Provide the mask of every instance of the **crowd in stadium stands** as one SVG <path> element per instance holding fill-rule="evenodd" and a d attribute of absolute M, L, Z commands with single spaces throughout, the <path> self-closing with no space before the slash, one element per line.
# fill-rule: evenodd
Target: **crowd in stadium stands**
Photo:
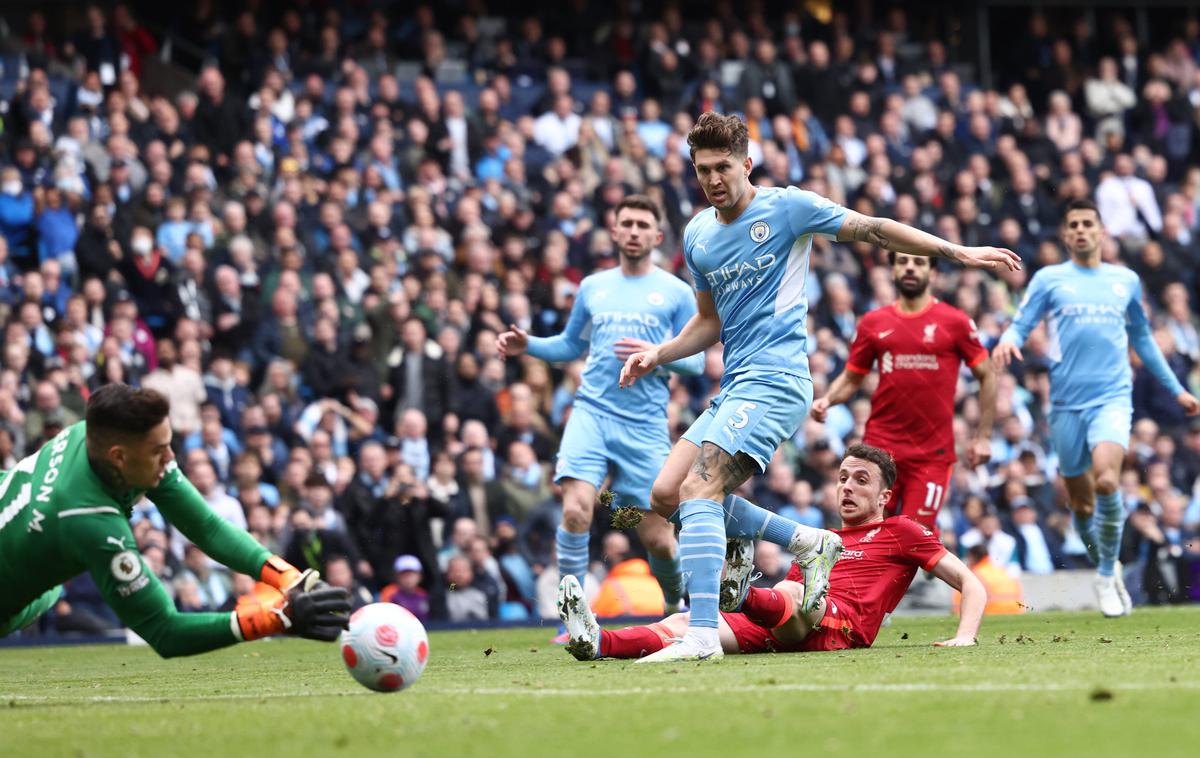
<path fill-rule="evenodd" d="M 757 185 L 799 184 L 864 213 L 893 217 L 965 244 L 998 244 L 1020 252 L 1026 269 L 997 276 L 943 265 L 935 291 L 972 316 L 990 348 L 1011 318 L 1033 270 L 1066 259 L 1056 236 L 1060 203 L 1094 196 L 1111 237 L 1102 257 L 1141 274 L 1157 341 L 1185 386 L 1200 385 L 1196 274 L 1200 261 L 1200 20 L 1182 18 L 1170 43 L 1150 49 L 1118 13 L 1057 27 L 1035 13 L 1024 35 L 998 50 L 995 89 L 977 86 L 975 52 L 915 31 L 899 6 L 873 16 L 814 8 L 768 18 L 757 3 L 717 2 L 711 14 L 686 16 L 681 1 L 636 19 L 614 4 L 574 0 L 553 17 L 496 15 L 481 1 L 371 11 L 372 3 L 214 4 L 163 6 L 149 29 L 128 6 L 82 8 L 51 20 L 42 10 L 8 17 L 0 78 L 0 323 L 0 468 L 7 468 L 82 415 L 89 391 L 117 380 L 167 393 L 182 468 L 217 512 L 299 566 L 316 566 L 363 604 L 381 596 L 434 621 L 553 617 L 554 533 L 561 511 L 552 471 L 556 446 L 582 366 L 551 367 L 527 357 L 505 363 L 496 356 L 496 335 L 511 323 L 543 336 L 561 330 L 582 276 L 615 265 L 609 211 L 626 193 L 646 192 L 664 207 L 667 231 L 656 262 L 683 277 L 681 229 L 705 205 L 691 169 L 685 135 L 701 111 L 739 112 L 749 125 Z M 1087 564 L 1071 526 L 1047 433 L 1049 335 L 1035 332 L 1021 365 L 1001 375 L 992 463 L 973 471 L 960 464 L 940 520 L 942 538 L 962 554 L 981 543 L 997 567 L 1036 574 Z M 1121 484 L 1130 513 L 1123 556 L 1139 601 L 1179 602 L 1200 592 L 1200 431 L 1144 370 L 1135 372 L 1135 427 Z M 882 250 L 816 239 L 808 279 L 811 364 L 817 397 L 842 368 L 860 315 L 897 297 Z M 873 379 L 822 426 L 811 419 L 746 488 L 753 501 L 810 525 L 837 526 L 831 476 L 843 447 L 862 433 Z M 185 609 L 227 608 L 251 580 L 216 569 L 145 501 L 132 516 L 142 552 Z M 722 370 L 715 348 L 701 377 L 675 377 L 669 412 L 674 436 L 702 411 Z M 94 629 L 114 624 L 88 577 L 77 578 L 58 607 L 58 629 Z M 592 550 L 599 576 L 641 549 L 598 517 Z M 956 433 L 962 443 L 980 414 L 969 374 L 963 373 Z M 779 576 L 787 558 L 762 548 L 762 569 Z"/>

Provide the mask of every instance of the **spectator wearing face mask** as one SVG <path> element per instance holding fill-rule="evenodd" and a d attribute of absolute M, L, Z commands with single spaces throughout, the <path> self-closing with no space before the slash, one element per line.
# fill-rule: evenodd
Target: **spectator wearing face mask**
<path fill-rule="evenodd" d="M 24 188 L 18 169 L 10 166 L 0 171 L 0 235 L 7 241 L 10 260 L 21 270 L 30 270 L 37 267 L 35 219 L 35 207 L 33 195 Z"/>
<path fill-rule="evenodd" d="M 507 473 L 502 482 L 508 513 L 520 521 L 550 494 L 546 469 L 538 460 L 531 445 L 517 440 L 509 445 Z"/>
<path fill-rule="evenodd" d="M 173 331 L 177 315 L 175 306 L 174 267 L 155 245 L 153 234 L 148 228 L 138 226 L 133 229 L 130 244 L 131 256 L 123 257 L 118 267 L 145 323 L 156 336 L 167 336 Z"/>

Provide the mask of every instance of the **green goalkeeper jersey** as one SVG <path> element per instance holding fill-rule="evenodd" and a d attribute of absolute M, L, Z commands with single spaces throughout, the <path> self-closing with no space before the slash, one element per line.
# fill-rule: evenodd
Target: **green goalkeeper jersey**
<path fill-rule="evenodd" d="M 84 421 L 64 429 L 38 451 L 0 475 L 0 629 L 40 595 L 86 570 L 118 617 L 164 657 L 193 654 L 232 644 L 241 638 L 232 613 L 178 613 L 168 593 L 140 557 L 129 522 L 133 506 L 144 494 L 175 527 L 217 562 L 258 579 L 270 553 L 245 532 L 217 516 L 172 460 L 159 484 L 152 489 L 115 493 L 105 486 L 87 459 Z"/>

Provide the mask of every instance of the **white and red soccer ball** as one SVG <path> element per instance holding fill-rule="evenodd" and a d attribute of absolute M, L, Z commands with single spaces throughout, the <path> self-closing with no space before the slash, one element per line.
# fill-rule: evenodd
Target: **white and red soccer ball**
<path fill-rule="evenodd" d="M 381 692 L 396 692 L 412 686 L 421 676 L 428 660 L 429 648 L 427 633 L 420 621 L 405 608 L 391 603 L 375 603 L 363 607 L 352 614 L 348 630 L 342 632 L 339 641 L 343 661 L 352 677 L 366 688 Z"/>

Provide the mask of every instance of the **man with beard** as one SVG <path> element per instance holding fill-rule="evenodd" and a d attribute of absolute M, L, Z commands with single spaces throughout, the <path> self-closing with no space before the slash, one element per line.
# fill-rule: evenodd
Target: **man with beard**
<path fill-rule="evenodd" d="M 944 501 L 956 456 L 952 429 L 956 386 L 961 364 L 965 362 L 979 382 L 980 419 L 976 433 L 966 451 L 968 463 L 973 467 L 990 460 L 990 442 L 996 402 L 996 378 L 985 347 L 980 343 L 974 322 L 964 312 L 936 299 L 930 292 L 933 259 L 893 252 L 890 257 L 899 302 L 866 313 L 859 323 L 845 370 L 834 380 L 825 396 L 814 400 L 810 415 L 824 423 L 830 406 L 846 402 L 854 396 L 877 361 L 879 378 L 864 436 L 864 443 L 890 451 L 900 473 L 888 510 L 893 514 L 905 514 L 928 528 L 934 528 L 938 510 Z"/>
<path fill-rule="evenodd" d="M 722 610 L 718 620 L 718 640 L 725 654 L 745 654 L 831 651 L 871 647 L 886 616 L 904 595 L 920 568 L 962 593 L 960 617 L 954 637 L 933 644 L 938 647 L 974 647 L 987 601 L 986 588 L 964 563 L 942 546 L 933 532 L 902 516 L 886 516 L 886 506 L 895 491 L 897 472 L 893 458 L 880 449 L 860 444 L 850 446 L 838 469 L 836 504 L 844 526 L 836 531 L 844 546 L 830 574 L 828 591 L 809 612 L 803 611 L 803 569 L 795 560 L 785 580 L 770 588 L 751 587 L 749 571 L 738 572 L 738 608 Z M 568 634 L 567 652 L 580 661 L 608 658 L 640 659 L 655 654 L 684 632 L 689 622 L 688 614 L 675 614 L 655 624 L 602 631 L 576 578 L 568 575 L 560 586 L 557 607 Z"/>
<path fill-rule="evenodd" d="M 1076 529 L 1098 571 L 1094 584 L 1102 615 L 1114 618 L 1132 613 L 1132 601 L 1125 587 L 1118 558 L 1127 511 L 1119 481 L 1131 432 L 1133 374 L 1129 362 L 1129 347 L 1138 355 L 1145 368 L 1191 417 L 1200 413 L 1200 402 L 1178 381 L 1155 340 L 1143 304 L 1143 284 L 1135 271 L 1103 262 L 1100 250 L 1112 228 L 1093 201 L 1081 198 L 1067 204 L 1060 225 L 1060 237 L 1072 260 L 1040 269 L 1031 280 L 1019 310 L 994 349 L 993 358 L 1001 368 L 1024 359 L 1020 348 L 1040 321 L 1045 320 L 1055 348 L 1050 356 L 1051 435 Z"/>
<path fill-rule="evenodd" d="M 679 611 L 684 587 L 673 526 L 650 509 L 652 483 L 671 449 L 666 417 L 669 372 L 691 376 L 702 372 L 703 353 L 666 363 L 635 390 L 619 388 L 620 369 L 627 357 L 679 333 L 697 310 L 686 283 L 652 264 L 651 253 L 662 242 L 661 209 L 645 195 L 628 195 L 616 205 L 612 238 L 620 254 L 620 266 L 584 278 L 564 333 L 551 337 L 532 337 L 515 325 L 497 338 L 498 353 L 505 359 L 526 353 L 542 360 L 565 364 L 588 353 L 587 363 L 557 458 L 555 479 L 563 488 L 563 521 L 555 536 L 559 576 L 574 575 L 581 583 L 587 573 L 593 506 L 599 490 L 611 473 L 614 505 L 636 507 L 646 511 L 636 528 L 649 554 L 650 569 L 662 587 L 667 611 Z"/>

